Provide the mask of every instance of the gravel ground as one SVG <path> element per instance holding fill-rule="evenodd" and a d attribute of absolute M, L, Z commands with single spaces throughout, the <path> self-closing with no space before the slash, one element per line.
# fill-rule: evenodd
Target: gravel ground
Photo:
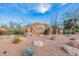
<path fill-rule="evenodd" d="M 79 38 L 79 35 L 78 37 L 79 34 L 72 35 L 70 36 L 65 35 L 61 34 L 62 35 L 42 35 L 38 37 L 39 36 L 30 36 L 20 37 L 21 40 L 23 40 L 19 43 L 18 44 L 14 44 L 12 43 L 14 35 L 5 36 L 7 35 L 3 36 L 0 36 L 0 56 L 23 56 L 23 50 L 26 48 L 30 48 L 30 47 L 34 49 L 34 54 L 32 55 L 37 56 L 68 56 L 67 52 L 66 52 L 59 47 L 64 43 L 70 42 L 69 41 L 72 36 L 73 37 L 77 39 Z M 37 47 L 32 45 L 32 41 L 34 40 L 39 40 L 43 42 L 43 46 L 41 47 Z M 51 37 L 55 37 L 55 39 L 51 40 Z"/>

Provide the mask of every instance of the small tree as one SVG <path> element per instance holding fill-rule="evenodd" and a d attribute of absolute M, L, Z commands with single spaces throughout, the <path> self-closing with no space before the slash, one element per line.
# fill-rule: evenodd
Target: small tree
<path fill-rule="evenodd" d="M 68 33 L 72 33 L 75 32 L 76 26 L 76 20 L 74 19 L 68 19 L 70 20 L 65 20 L 64 23 L 64 30 L 70 32 Z"/>
<path fill-rule="evenodd" d="M 12 21 L 10 21 L 10 27 L 13 28 L 21 28 L 22 24 L 21 23 L 17 23 Z"/>
<path fill-rule="evenodd" d="M 71 8 L 70 10 L 72 11 L 70 11 L 66 12 L 64 18 L 65 21 L 63 23 L 64 31 L 66 32 L 67 30 L 70 34 L 71 31 L 71 33 L 75 32 L 76 27 L 78 19 L 79 19 L 78 16 L 79 18 L 79 13 L 78 8 L 76 9 Z M 71 9 L 72 9 L 73 10 L 71 10 Z"/>

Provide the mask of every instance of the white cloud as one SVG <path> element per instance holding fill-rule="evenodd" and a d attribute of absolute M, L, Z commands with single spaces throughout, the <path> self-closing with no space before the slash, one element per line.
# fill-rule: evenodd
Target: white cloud
<path fill-rule="evenodd" d="M 66 4 L 67 3 L 61 3 L 62 6 Z"/>
<path fill-rule="evenodd" d="M 40 3 L 42 4 L 39 4 L 37 8 L 36 7 L 37 12 L 41 13 L 45 13 L 46 12 L 51 8 L 51 4 L 46 4 Z"/>

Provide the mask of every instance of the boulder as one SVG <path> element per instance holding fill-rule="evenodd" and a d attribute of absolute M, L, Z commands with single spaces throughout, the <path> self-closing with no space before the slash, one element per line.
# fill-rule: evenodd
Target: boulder
<path fill-rule="evenodd" d="M 70 40 L 75 40 L 75 38 L 71 38 Z"/>
<path fill-rule="evenodd" d="M 55 40 L 56 38 L 56 36 L 51 36 L 50 40 Z"/>
<path fill-rule="evenodd" d="M 79 56 L 79 49 L 78 49 L 74 47 L 72 47 L 66 44 L 64 44 L 61 46 L 69 55 L 74 56 Z"/>
<path fill-rule="evenodd" d="M 79 40 L 75 39 L 77 40 L 70 40 L 68 43 L 68 45 L 76 48 L 79 48 Z"/>
<path fill-rule="evenodd" d="M 39 40 L 33 40 L 32 44 L 35 46 L 40 47 L 44 46 L 43 45 L 43 42 Z"/>

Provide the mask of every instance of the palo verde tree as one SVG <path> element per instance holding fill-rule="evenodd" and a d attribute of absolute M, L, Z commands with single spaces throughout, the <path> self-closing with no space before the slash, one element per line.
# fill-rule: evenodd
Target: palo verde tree
<path fill-rule="evenodd" d="M 78 12 L 79 8 L 73 9 L 75 8 L 70 8 L 72 9 L 69 9 L 68 11 L 68 12 L 65 13 L 63 25 L 65 34 L 66 33 L 75 33 L 76 28 L 77 24 L 77 22 L 79 19 L 79 10 Z M 70 11 L 69 10 L 72 10 Z"/>

